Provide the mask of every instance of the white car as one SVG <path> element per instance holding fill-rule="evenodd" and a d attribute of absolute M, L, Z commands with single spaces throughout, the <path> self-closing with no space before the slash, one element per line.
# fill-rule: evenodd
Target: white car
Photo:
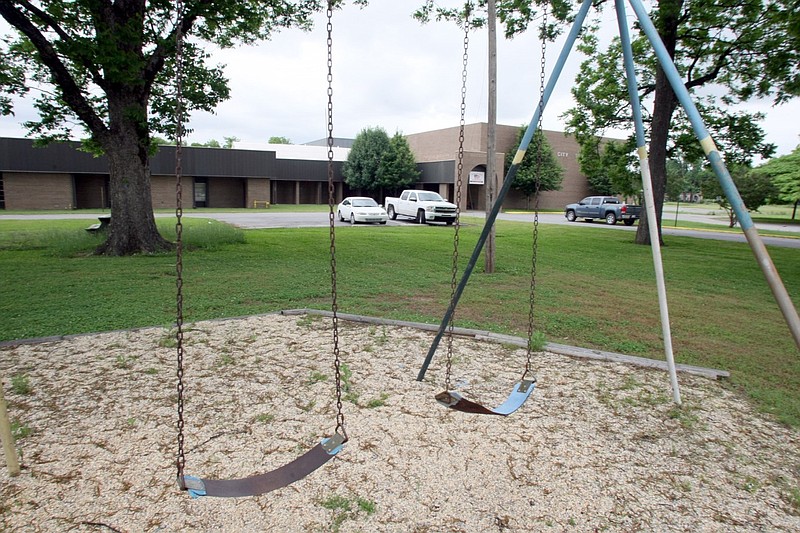
<path fill-rule="evenodd" d="M 384 208 L 373 199 L 368 197 L 346 197 L 338 206 L 337 210 L 339 221 L 349 220 L 352 225 L 358 222 L 387 224 L 388 216 Z"/>

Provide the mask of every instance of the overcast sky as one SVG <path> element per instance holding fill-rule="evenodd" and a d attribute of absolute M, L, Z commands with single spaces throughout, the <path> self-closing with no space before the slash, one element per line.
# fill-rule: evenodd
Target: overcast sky
<path fill-rule="evenodd" d="M 381 126 L 391 135 L 397 131 L 408 134 L 459 125 L 463 33 L 451 23 L 435 22 L 422 25 L 410 17 L 415 8 L 422 4 L 422 0 L 398 0 L 389 2 L 374 1 L 365 10 L 350 6 L 334 14 L 334 136 L 354 138 L 363 128 Z M 214 52 L 218 62 L 227 65 L 225 72 L 230 81 L 231 98 L 219 106 L 215 114 L 197 114 L 191 118 L 189 142 L 223 141 L 224 137 L 239 137 L 236 147 L 256 147 L 274 135 L 288 138 L 298 144 L 326 137 L 327 80 L 325 18 L 321 13 L 312 32 L 288 30 L 257 46 Z M 540 45 L 534 31 L 511 40 L 498 39 L 498 123 L 518 126 L 531 120 L 539 95 Z M 487 81 L 487 39 L 485 31 L 470 33 L 466 123 L 486 121 Z M 777 155 L 787 154 L 800 143 L 800 99 L 775 109 L 767 102 L 753 102 L 747 107 L 769 114 L 763 124 L 768 140 L 778 146 Z M 570 87 L 583 57 L 573 50 L 544 115 L 544 129 L 563 130 L 562 113 L 572 106 Z M 24 129 L 18 124 L 33 117 L 31 105 L 20 103 L 16 117 L 0 117 L 0 136 L 24 136 Z M 613 10 L 606 9 L 602 17 L 605 35 L 617 34 Z M 563 43 L 548 44 L 547 72 L 549 76 Z M 625 132 L 611 132 L 610 136 L 625 136 Z"/>

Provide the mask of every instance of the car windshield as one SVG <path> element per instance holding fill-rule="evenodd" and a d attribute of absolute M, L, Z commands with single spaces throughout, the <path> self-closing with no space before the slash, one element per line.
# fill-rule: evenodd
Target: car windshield
<path fill-rule="evenodd" d="M 432 192 L 422 192 L 418 195 L 420 201 L 443 201 L 443 199 L 438 193 Z"/>
<path fill-rule="evenodd" d="M 354 199 L 352 202 L 353 207 L 374 207 L 378 206 L 377 202 L 373 199 L 369 198 L 363 198 L 361 199 Z"/>

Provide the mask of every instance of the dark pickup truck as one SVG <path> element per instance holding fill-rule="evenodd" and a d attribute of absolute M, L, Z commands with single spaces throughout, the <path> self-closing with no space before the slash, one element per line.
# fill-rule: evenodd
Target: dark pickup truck
<path fill-rule="evenodd" d="M 568 204 L 565 208 L 565 216 L 568 221 L 572 222 L 579 218 L 583 218 L 589 221 L 596 219 L 605 219 L 606 223 L 610 225 L 615 225 L 620 219 L 628 226 L 632 225 L 640 218 L 642 206 L 632 205 L 628 205 L 622 202 L 618 198 L 611 196 L 591 196 L 583 199 L 577 203 Z"/>

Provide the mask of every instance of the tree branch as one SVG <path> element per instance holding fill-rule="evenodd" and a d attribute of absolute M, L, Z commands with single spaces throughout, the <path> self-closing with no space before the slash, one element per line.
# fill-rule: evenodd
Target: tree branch
<path fill-rule="evenodd" d="M 99 137 L 107 134 L 108 130 L 104 122 L 89 103 L 67 68 L 60 59 L 52 44 L 48 40 L 31 22 L 22 11 L 13 6 L 10 1 L 0 1 L 0 15 L 10 24 L 28 38 L 37 50 L 43 63 L 50 71 L 56 85 L 60 87 L 64 101 L 69 107 L 87 126 L 94 135 Z"/>
<path fill-rule="evenodd" d="M 200 6 L 208 6 L 214 3 L 212 0 L 200 0 L 191 4 L 189 7 L 185 9 L 180 18 L 169 33 L 161 40 L 151 54 L 149 59 L 145 67 L 143 75 L 145 83 L 145 90 L 149 93 L 157 75 L 163 67 L 166 57 L 175 50 L 175 41 L 179 27 L 182 35 L 185 36 L 190 32 L 199 15 L 200 10 L 195 9 Z"/>
<path fill-rule="evenodd" d="M 48 14 L 26 0 L 19 0 L 19 4 L 38 18 L 44 22 L 66 43 L 74 43 L 74 39 L 65 31 L 61 27 L 56 20 Z M 91 73 L 93 82 L 103 89 L 105 81 L 93 62 L 88 60 L 82 55 L 79 56 L 81 65 Z"/>

